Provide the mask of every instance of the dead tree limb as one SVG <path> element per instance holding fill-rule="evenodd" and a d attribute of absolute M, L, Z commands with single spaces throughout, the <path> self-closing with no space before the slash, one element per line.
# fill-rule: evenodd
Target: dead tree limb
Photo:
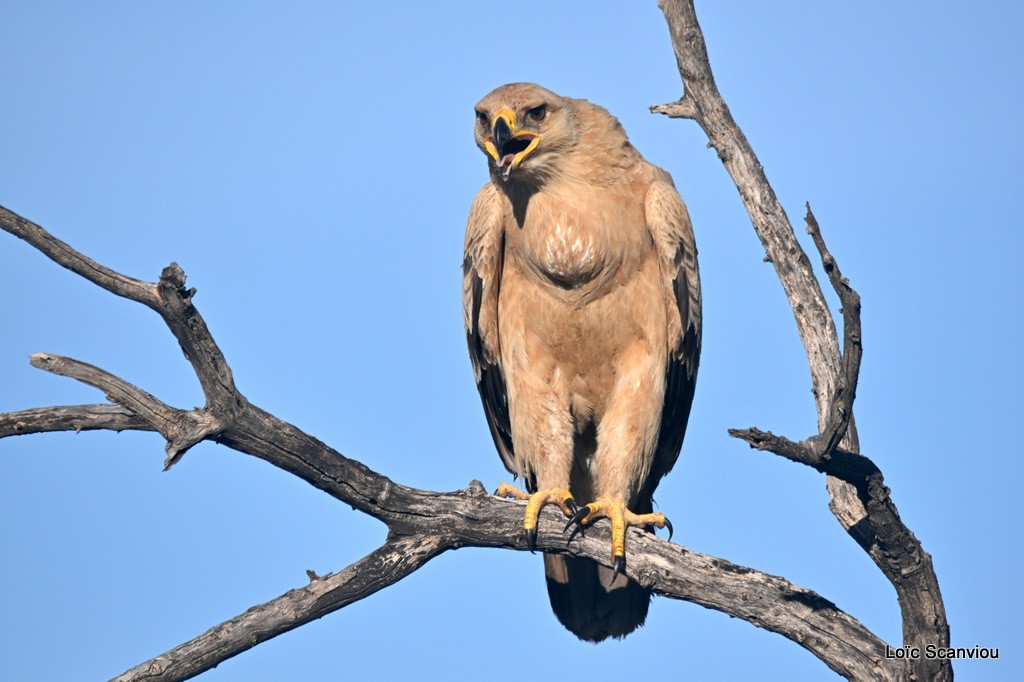
<path fill-rule="evenodd" d="M 0 207 L 0 227 L 21 237 L 60 264 L 92 281 L 94 272 L 102 272 L 104 283 L 131 281 L 131 286 L 104 289 L 154 308 L 177 337 L 209 399 L 206 407 L 182 411 L 105 371 L 79 361 L 46 354 L 32 356 L 32 365 L 85 382 L 104 391 L 114 404 L 39 408 L 0 415 L 0 436 L 63 430 L 108 429 L 158 431 L 168 443 L 168 465 L 172 465 L 190 446 L 202 440 L 212 440 L 260 458 L 299 477 L 341 501 L 384 522 L 390 531 L 384 546 L 336 575 L 317 580 L 215 627 L 200 637 L 125 672 L 119 680 L 184 680 L 270 638 L 343 607 L 401 579 L 441 552 L 468 546 L 527 550 L 526 538 L 521 534 L 522 504 L 490 496 L 477 481 L 462 491 L 439 493 L 402 486 L 335 451 L 313 437 L 251 404 L 234 385 L 229 367 L 192 301 L 195 289 L 184 289 L 184 273 L 176 266 L 167 267 L 156 285 L 128 279 L 89 260 L 33 223 Z M 777 577 L 694 552 L 634 529 L 630 532 L 629 576 L 660 594 L 719 610 L 778 633 L 804 646 L 840 674 L 856 679 L 877 675 L 886 644 L 824 597 Z M 563 533 L 564 519 L 551 509 L 543 515 L 536 544 L 540 550 L 584 556 L 609 565 L 607 526 L 602 523 L 567 547 Z"/>
<path fill-rule="evenodd" d="M 117 432 L 128 430 L 138 430 L 143 431 L 154 430 L 142 419 L 119 405 L 105 404 L 58 406 L 5 413 L 0 413 L 0 438 L 11 436 L 45 432 L 107 430 Z"/>
<path fill-rule="evenodd" d="M 949 646 L 949 627 L 931 558 L 911 531 L 902 523 L 877 467 L 865 458 L 857 460 L 866 475 L 844 476 L 859 448 L 852 408 L 859 372 L 861 353 L 860 300 L 839 271 L 822 238 L 819 227 L 808 205 L 806 221 L 826 272 L 843 305 L 844 345 L 841 353 L 836 328 L 815 274 L 752 148 L 717 89 L 692 0 L 660 0 L 668 24 L 685 93 L 677 102 L 650 107 L 653 112 L 694 120 L 702 128 L 735 183 L 757 233 L 789 299 L 808 359 L 817 406 L 819 433 L 800 445 L 753 429 L 730 431 L 752 445 L 813 466 L 829 476 L 830 508 L 847 531 L 870 556 L 896 589 L 902 617 L 904 645 L 921 646 Z M 908 673 L 916 679 L 940 680 L 953 679 L 949 661 L 924 658 L 910 662 Z M 828 463 L 840 459 L 842 467 Z"/>

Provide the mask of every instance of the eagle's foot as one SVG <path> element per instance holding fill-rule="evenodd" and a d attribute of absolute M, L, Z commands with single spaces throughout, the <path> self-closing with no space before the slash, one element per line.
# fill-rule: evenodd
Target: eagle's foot
<path fill-rule="evenodd" d="M 612 558 L 615 576 L 625 571 L 625 531 L 629 526 L 667 528 L 671 539 L 673 530 L 672 525 L 665 515 L 659 512 L 643 514 L 635 514 L 627 508 L 625 503 L 609 498 L 598 498 L 597 500 L 581 507 L 571 517 L 563 530 L 568 530 L 571 526 L 575 525 L 569 539 L 570 543 L 577 533 L 582 533 L 584 527 L 601 518 L 609 519 L 612 526 Z"/>
<path fill-rule="evenodd" d="M 549 504 L 557 504 L 566 516 L 574 516 L 579 510 L 570 492 L 564 488 L 555 487 L 542 490 L 532 494 L 523 491 L 507 483 L 502 483 L 495 492 L 497 496 L 527 501 L 523 526 L 530 551 L 534 551 L 536 547 L 537 527 L 539 514 L 542 508 Z"/>

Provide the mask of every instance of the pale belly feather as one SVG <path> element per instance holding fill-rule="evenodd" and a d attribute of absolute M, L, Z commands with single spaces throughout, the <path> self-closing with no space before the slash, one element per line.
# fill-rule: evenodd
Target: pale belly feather
<path fill-rule="evenodd" d="M 546 220 L 528 221 L 521 230 L 515 228 L 509 242 L 501 298 L 516 302 L 514 309 L 506 308 L 500 312 L 504 349 L 518 368 L 563 394 L 578 415 L 603 411 L 603 401 L 614 393 L 619 358 L 632 346 L 664 343 L 648 337 L 652 330 L 665 329 L 663 313 L 633 299 L 638 294 L 650 300 L 660 300 L 656 256 L 646 232 L 614 232 L 609 224 L 636 224 L 611 211 L 590 211 L 605 220 L 603 224 L 584 223 L 568 212 L 552 211 Z"/>

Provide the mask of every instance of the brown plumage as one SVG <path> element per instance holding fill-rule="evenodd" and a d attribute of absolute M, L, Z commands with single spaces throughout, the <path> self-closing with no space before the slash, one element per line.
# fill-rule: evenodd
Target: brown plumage
<path fill-rule="evenodd" d="M 464 319 L 474 372 L 494 442 L 508 471 L 524 479 L 529 495 L 503 484 L 498 493 L 529 500 L 524 528 L 535 534 L 537 514 L 545 504 L 556 504 L 579 525 L 605 517 L 613 520 L 613 571 L 588 560 L 556 555 L 544 556 L 549 595 L 557 618 L 581 639 L 596 641 L 626 635 L 645 621 L 651 593 L 619 573 L 624 566 L 624 526 L 666 526 L 664 515 L 651 513 L 654 488 L 678 458 L 693 396 L 701 336 L 701 299 L 694 239 L 687 211 L 666 172 L 646 162 L 629 142 L 618 120 L 603 109 L 584 100 L 561 97 L 535 84 L 517 83 L 496 88 L 476 105 L 475 142 L 488 155 L 491 178 L 474 200 L 466 233 L 463 289 Z"/>

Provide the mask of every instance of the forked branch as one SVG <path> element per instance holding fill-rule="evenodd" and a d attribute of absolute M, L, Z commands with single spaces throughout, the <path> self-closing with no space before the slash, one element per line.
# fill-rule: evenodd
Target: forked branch
<path fill-rule="evenodd" d="M 793 310 L 808 359 L 817 406 L 819 434 L 799 443 L 755 429 L 729 431 L 758 449 L 767 450 L 813 467 L 829 475 L 830 508 L 847 531 L 872 558 L 896 589 L 903 621 L 904 644 L 922 647 L 928 645 L 949 646 L 949 629 L 931 558 L 911 531 L 902 523 L 877 466 L 860 454 L 852 410 L 861 360 L 860 298 L 841 275 L 837 263 L 826 247 L 817 222 L 808 205 L 806 222 L 831 284 L 840 298 L 844 320 L 844 345 L 841 353 L 835 326 L 814 271 L 752 148 L 732 116 L 716 86 L 692 0 L 661 0 L 660 5 L 667 20 L 685 93 L 677 102 L 651 107 L 653 112 L 694 120 L 703 129 L 735 183 L 769 261 L 773 263 Z M 921 658 L 904 666 L 888 660 L 885 665 L 902 677 L 933 680 L 952 680 L 952 668 L 947 660 Z"/>

